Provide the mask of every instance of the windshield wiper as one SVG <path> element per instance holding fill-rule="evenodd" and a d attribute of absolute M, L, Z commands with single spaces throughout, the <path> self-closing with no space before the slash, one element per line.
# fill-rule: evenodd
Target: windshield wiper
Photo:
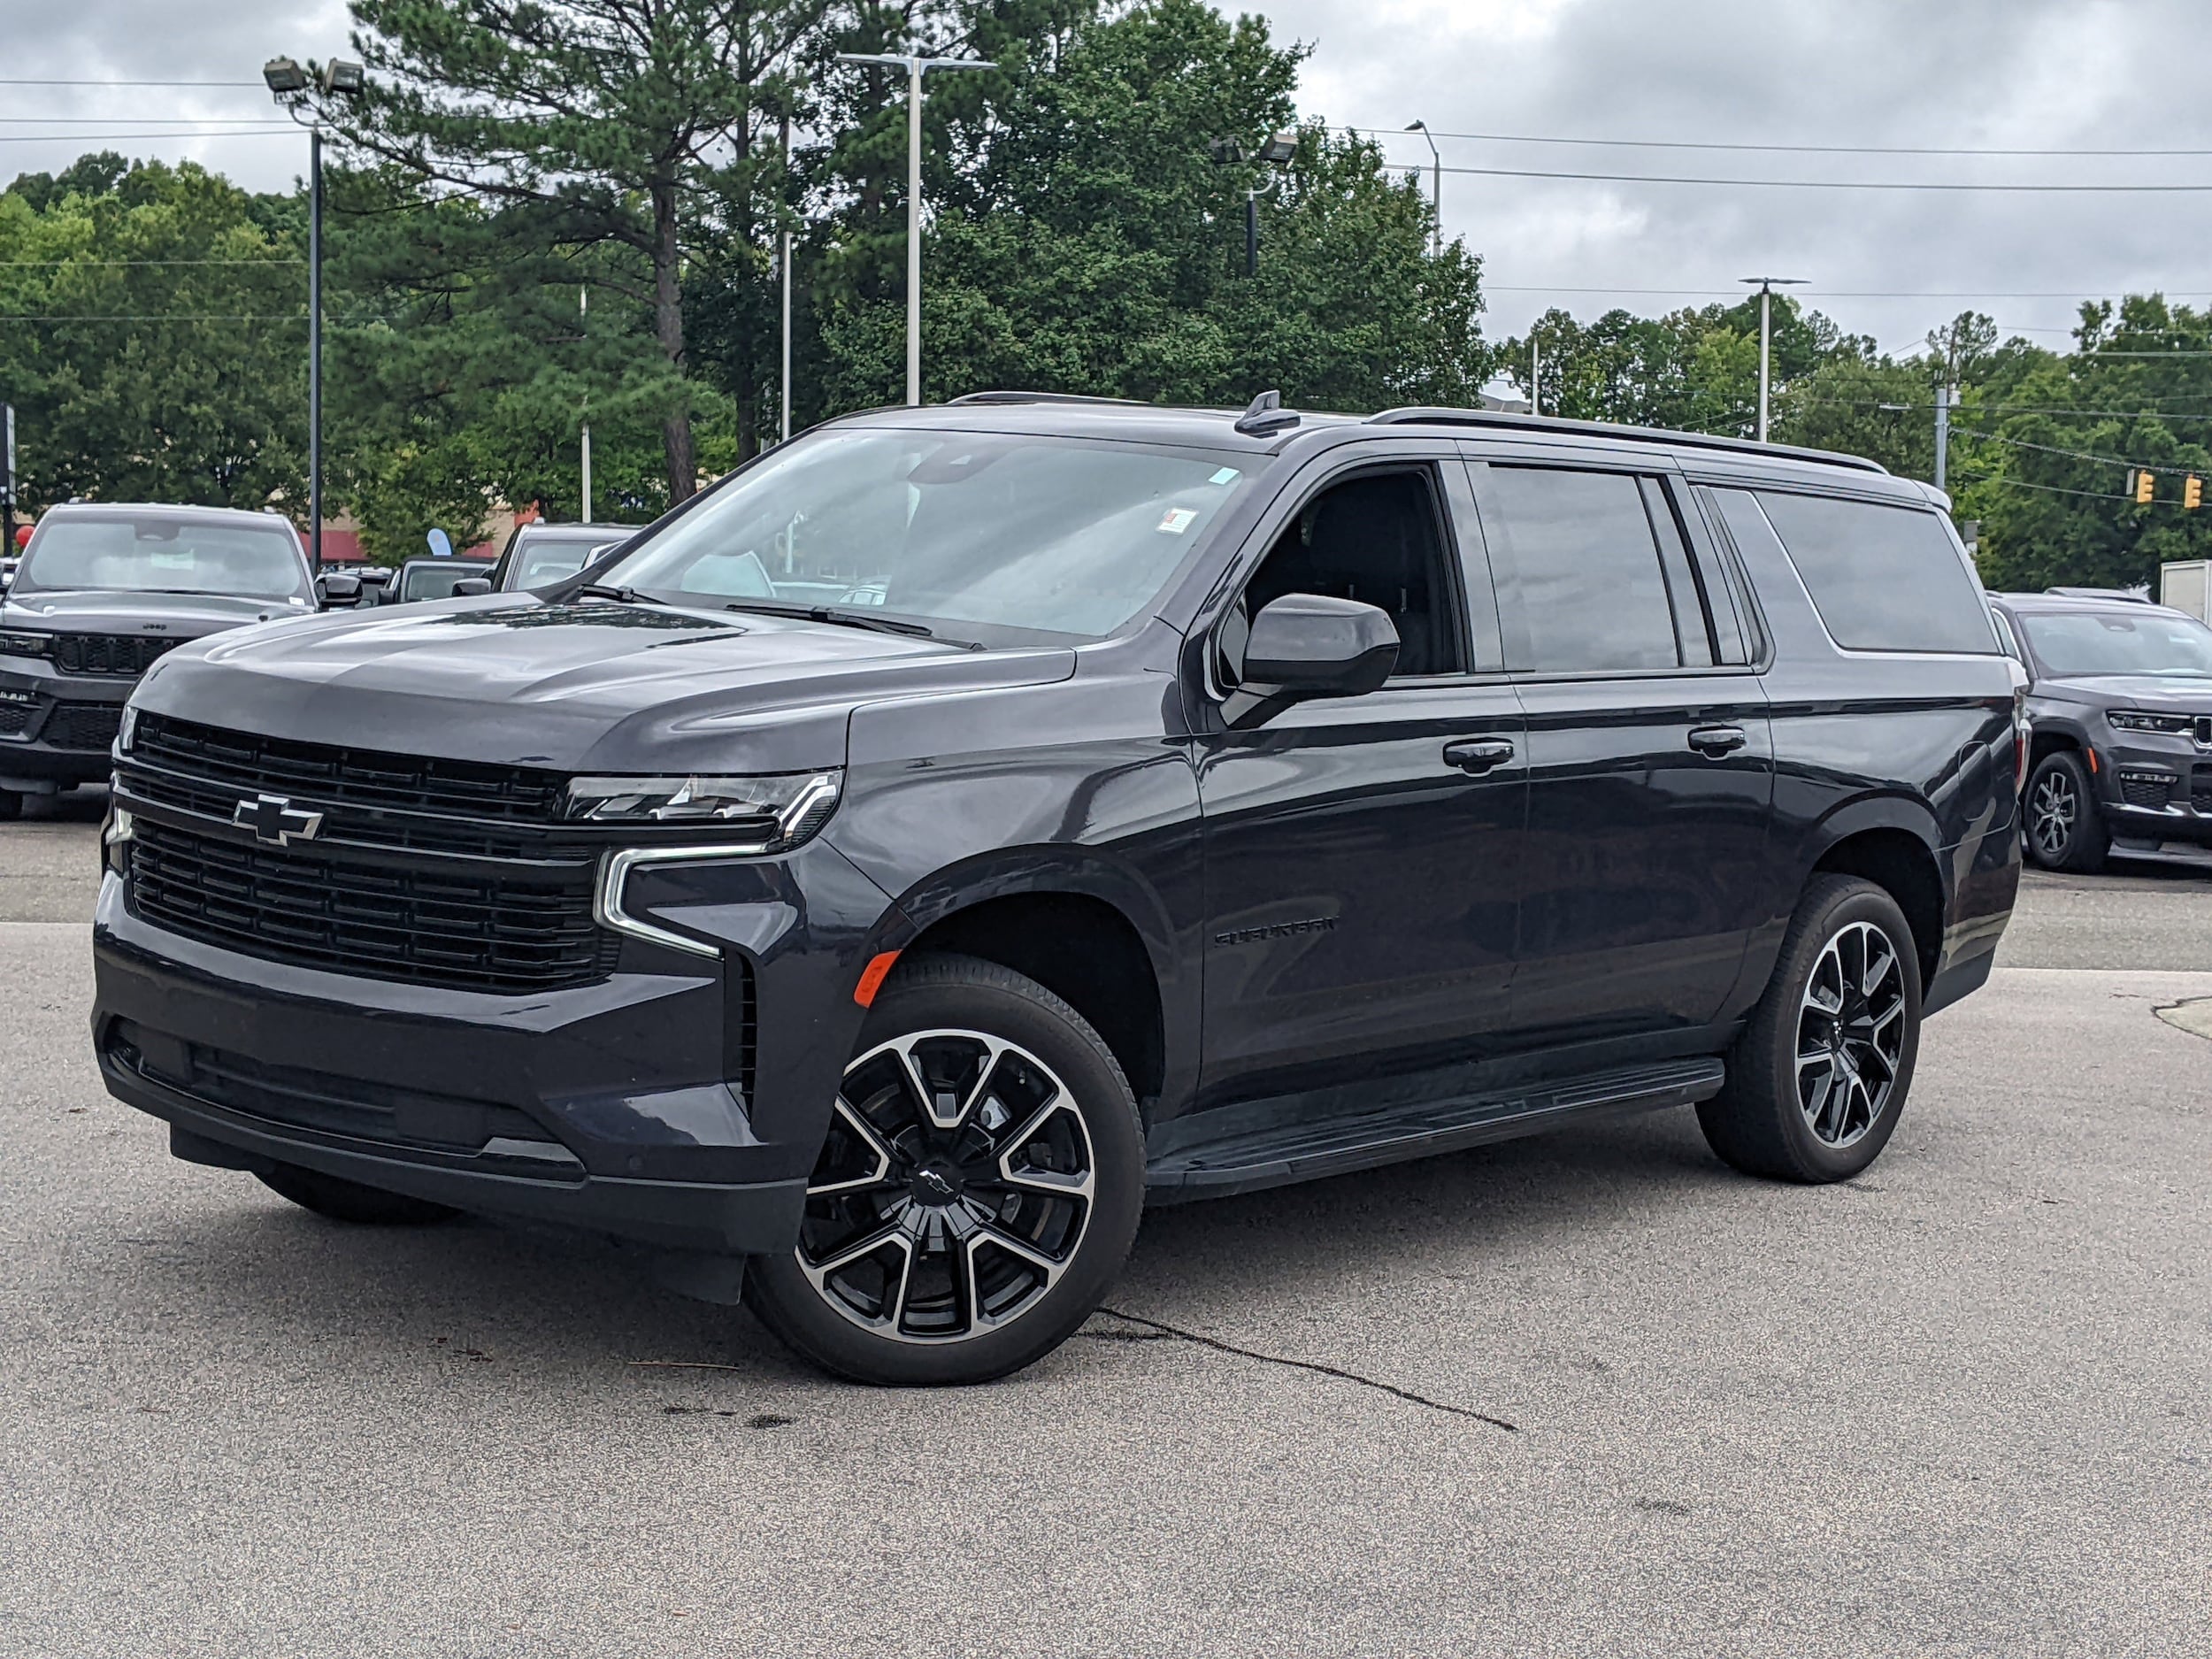
<path fill-rule="evenodd" d="M 738 602 L 723 604 L 724 611 L 784 616 L 888 634 L 934 639 L 934 632 L 922 624 L 820 606 L 787 605 L 754 602 Z"/>
<path fill-rule="evenodd" d="M 626 586 L 616 586 L 591 583 L 578 588 L 575 597 L 600 598 L 624 603 L 666 605 L 670 603 Z"/>

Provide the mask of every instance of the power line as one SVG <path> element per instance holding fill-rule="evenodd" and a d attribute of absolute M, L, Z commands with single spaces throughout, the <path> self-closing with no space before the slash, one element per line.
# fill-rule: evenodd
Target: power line
<path fill-rule="evenodd" d="M 88 259 L 35 260 L 0 260 L 0 268 L 166 267 L 173 266 L 297 266 L 306 262 L 297 257 L 280 258 Z"/>
<path fill-rule="evenodd" d="M 306 321 L 304 312 L 273 314 L 211 313 L 81 314 L 0 314 L 0 324 L 113 322 L 133 323 L 228 321 Z"/>
<path fill-rule="evenodd" d="M 1578 136 L 1432 132 L 1436 139 L 1485 142 L 1754 153 L 1923 156 L 1941 157 L 2198 157 L 2212 155 L 2212 148 L 2085 149 L 1871 146 L 1798 144 L 1596 138 Z M 1346 130 L 1369 134 L 1402 135 L 1397 128 L 1351 127 Z"/>
<path fill-rule="evenodd" d="M 288 123 L 271 126 L 242 126 L 221 131 L 204 129 L 195 131 L 121 131 L 42 134 L 0 134 L 0 143 L 78 143 L 98 141 L 248 136 L 274 136 L 296 134 L 302 129 Z"/>
<path fill-rule="evenodd" d="M 1951 290 L 1831 290 L 1809 287 L 1797 291 L 1801 297 L 1836 298 L 2002 300 L 2042 299 L 2084 300 L 2098 285 L 2088 285 L 2082 289 L 2028 291 Z M 1484 293 L 1629 295 L 1658 296 L 1682 296 L 1742 298 L 1742 288 L 1664 288 L 1589 286 L 1510 285 L 1483 283 Z M 2156 291 L 2172 297 L 2212 297 L 2212 290 L 2160 289 Z"/>
<path fill-rule="evenodd" d="M 2005 488 L 2022 488 L 2093 499 L 2126 502 L 2133 498 L 2124 493 L 2095 491 L 2040 484 L 2016 479 L 2001 474 L 1985 473 L 1967 481 L 1977 483 L 1993 483 Z"/>
<path fill-rule="evenodd" d="M 2212 194 L 2212 183 L 2048 184 L 2043 183 L 1976 183 L 1948 181 L 1895 181 L 1724 178 L 1462 166 L 1443 166 L 1443 173 L 1472 176 L 1676 185 L 1840 190 L 1893 190 L 1955 193 L 2127 194 Z"/>
<path fill-rule="evenodd" d="M 288 121 L 272 117 L 188 117 L 168 118 L 132 113 L 128 114 L 76 118 L 49 116 L 0 117 L 0 126 L 44 125 L 71 127 L 111 125 L 119 120 L 142 124 L 156 123 L 165 126 L 243 125 L 294 125 Z"/>
<path fill-rule="evenodd" d="M 264 82 L 257 81 L 205 80 L 119 80 L 39 78 L 0 79 L 0 86 L 37 87 L 137 88 L 263 88 Z"/>

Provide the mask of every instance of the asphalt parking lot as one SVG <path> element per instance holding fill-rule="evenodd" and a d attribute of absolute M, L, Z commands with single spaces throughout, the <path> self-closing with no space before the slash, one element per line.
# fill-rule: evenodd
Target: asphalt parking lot
<path fill-rule="evenodd" d="M 1910 1110 L 1884 1159 L 1861 1180 L 1818 1191 L 1753 1183 L 1723 1169 L 1681 1111 L 1150 1217 L 1111 1314 L 1023 1377 L 958 1394 L 878 1393 L 829 1384 L 790 1359 L 745 1316 L 675 1299 L 592 1248 L 473 1224 L 411 1232 L 346 1231 L 287 1205 L 248 1178 L 173 1163 L 159 1127 L 105 1099 L 85 1036 L 97 802 L 67 800 L 0 833 L 0 1650 L 11 1655 L 836 1654 L 2200 1655 L 2212 1615 L 2212 1047 L 2158 1011 L 2212 993 L 2212 872 L 2147 864 L 2096 879 L 2031 878 L 1992 987 L 1929 1025 Z"/>

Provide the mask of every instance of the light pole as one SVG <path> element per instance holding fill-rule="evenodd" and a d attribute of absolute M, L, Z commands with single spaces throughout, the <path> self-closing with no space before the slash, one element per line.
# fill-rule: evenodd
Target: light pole
<path fill-rule="evenodd" d="M 1760 302 L 1760 352 L 1759 397 L 1756 437 L 1762 442 L 1767 441 L 1769 429 L 1770 371 L 1770 308 L 1771 290 L 1775 286 L 1801 286 L 1804 280 L 1782 277 L 1759 276 L 1741 279 L 1743 283 L 1758 285 Z"/>
<path fill-rule="evenodd" d="M 580 423 L 580 522 L 588 524 L 593 521 L 591 432 L 588 421 L 588 407 L 587 392 Z M 580 285 L 580 332 L 588 349 L 588 285 Z"/>
<path fill-rule="evenodd" d="M 305 122 L 310 136 L 309 296 L 309 374 L 310 555 L 314 570 L 322 569 L 321 306 L 322 128 L 312 117 Z M 308 70 L 287 56 L 265 62 L 263 79 L 273 94 L 296 122 L 299 118 L 296 102 L 311 85 Z M 320 86 L 326 96 L 359 96 L 366 86 L 365 70 L 359 63 L 334 59 L 324 67 Z"/>
<path fill-rule="evenodd" d="M 922 111 L 924 76 L 931 70 L 986 70 L 998 67 L 994 61 L 963 58 L 929 58 L 913 55 L 840 53 L 837 61 L 849 65 L 904 67 L 909 76 L 909 226 L 908 235 L 907 404 L 918 407 L 921 403 L 921 285 Z"/>
<path fill-rule="evenodd" d="M 1432 194 L 1433 229 L 1432 235 L 1432 254 L 1441 255 L 1440 196 L 1441 172 L 1440 154 L 1432 134 L 1422 120 L 1417 120 L 1406 127 L 1405 131 L 1421 133 L 1432 151 L 1433 165 Z"/>

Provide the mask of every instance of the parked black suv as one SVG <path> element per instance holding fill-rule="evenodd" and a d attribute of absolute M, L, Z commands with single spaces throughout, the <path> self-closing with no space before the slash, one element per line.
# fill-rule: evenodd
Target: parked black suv
<path fill-rule="evenodd" d="M 1937 498 L 1862 461 L 1673 434 L 1429 409 L 1353 418 L 1200 411 L 993 394 L 841 420 L 772 451 L 649 529 L 619 561 L 546 594 L 465 597 L 396 617 L 316 620 L 165 657 L 142 685 L 121 741 L 97 935 L 97 1059 L 115 1094 L 171 1122 L 179 1156 L 249 1171 L 311 1210 L 365 1222 L 472 1210 L 572 1223 L 652 1246 L 672 1283 L 749 1301 L 794 1346 L 846 1375 L 892 1383 L 978 1380 L 1034 1360 L 1081 1323 L 1120 1270 L 1144 1204 L 1245 1191 L 1473 1145 L 1609 1111 L 1694 1103 L 1719 1156 L 1746 1171 L 1820 1182 L 1863 1170 L 1892 1134 L 1911 1080 L 1920 1020 L 1985 981 L 2018 882 L 2019 673 Z"/>
<path fill-rule="evenodd" d="M 2124 595 L 2097 597 L 2055 589 L 2045 595 L 1996 595 L 1991 603 L 2010 627 L 2031 680 L 2027 703 L 2034 732 L 2024 816 L 2028 856 L 2046 868 L 2078 872 L 2100 870 L 2111 850 L 2153 852 L 2167 842 L 2212 846 L 2212 628 L 2185 612 Z"/>
<path fill-rule="evenodd" d="M 12 582 L 0 595 L 0 819 L 17 817 L 26 794 L 47 794 L 107 778 L 110 750 L 130 690 L 150 663 L 173 647 L 221 630 L 314 611 L 317 590 L 297 534 L 285 520 L 268 514 L 196 507 L 73 503 L 55 506 L 42 515 Z"/>

